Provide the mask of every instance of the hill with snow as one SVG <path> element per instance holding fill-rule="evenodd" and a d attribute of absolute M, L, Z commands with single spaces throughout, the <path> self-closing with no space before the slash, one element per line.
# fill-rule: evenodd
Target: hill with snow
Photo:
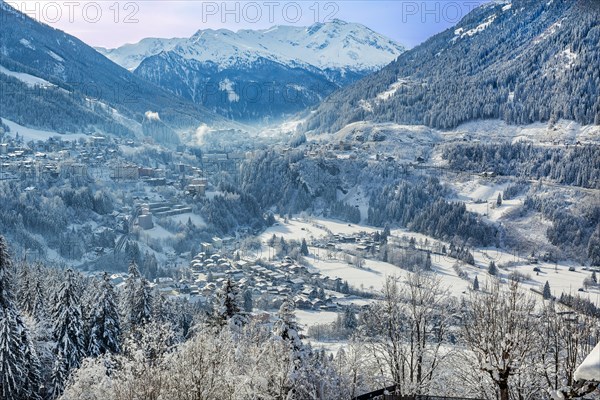
<path fill-rule="evenodd" d="M 65 133 L 90 133 L 96 131 L 125 136 L 131 136 L 142 131 L 141 126 L 146 112 L 151 111 L 159 114 L 162 121 L 176 128 L 196 128 L 200 122 L 228 126 L 230 122 L 135 75 L 111 61 L 75 37 L 34 20 L 0 0 L 0 89 L 0 116 L 26 127 Z"/>

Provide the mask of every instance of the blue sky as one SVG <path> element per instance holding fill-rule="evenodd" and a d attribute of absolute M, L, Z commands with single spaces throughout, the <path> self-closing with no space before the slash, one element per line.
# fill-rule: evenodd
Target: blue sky
<path fill-rule="evenodd" d="M 6 0 L 10 4 L 35 18 L 74 35 L 93 46 L 116 47 L 126 43 L 134 43 L 145 37 L 186 37 L 201 29 L 263 29 L 277 24 L 306 26 L 316 22 L 326 22 L 334 18 L 361 23 L 376 31 L 389 37 L 408 47 L 413 47 L 434 34 L 454 25 L 469 11 L 488 0 L 445 0 L 421 1 L 417 0 L 377 1 L 349 0 L 339 1 L 204 1 L 158 0 L 136 1 L 16 1 Z"/>

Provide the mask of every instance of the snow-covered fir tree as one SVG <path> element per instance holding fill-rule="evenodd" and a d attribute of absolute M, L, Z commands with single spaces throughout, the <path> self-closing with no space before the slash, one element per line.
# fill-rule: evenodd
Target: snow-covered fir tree
<path fill-rule="evenodd" d="M 70 268 L 66 272 L 65 280 L 61 285 L 55 300 L 55 304 L 52 315 L 54 324 L 53 327 L 53 332 L 55 343 L 54 351 L 57 360 L 55 366 L 52 385 L 54 394 L 60 393 L 64 387 L 65 381 L 71 371 L 79 366 L 82 359 L 86 354 L 85 341 L 84 325 L 77 282 L 75 274 Z"/>
<path fill-rule="evenodd" d="M 497 267 L 495 262 L 494 261 L 490 261 L 488 268 L 488 273 L 493 276 L 496 276 L 498 273 L 498 267 Z"/>
<path fill-rule="evenodd" d="M 306 240 L 307 239 L 303 238 L 301 244 L 301 246 L 300 251 L 303 256 L 307 256 L 309 255 L 309 251 Z"/>
<path fill-rule="evenodd" d="M 108 274 L 104 273 L 102 279 L 101 284 L 98 290 L 98 297 L 90 316 L 90 329 L 88 349 L 88 356 L 97 357 L 108 352 L 113 353 L 120 353 L 120 336 L 121 332 L 119 315 L 117 306 L 115 302 L 115 297 L 114 290 L 110 281 Z"/>
<path fill-rule="evenodd" d="M 247 318 L 246 314 L 242 309 L 243 300 L 240 297 L 239 287 L 229 277 L 216 294 L 212 318 L 215 325 L 222 327 L 227 325 L 233 329 L 238 329 L 247 323 Z"/>
<path fill-rule="evenodd" d="M 41 399 L 41 392 L 40 366 L 30 335 L 16 306 L 12 289 L 12 265 L 5 240 L 0 235 L 0 396 L 3 400 L 22 399 Z"/>
<path fill-rule="evenodd" d="M 294 352 L 297 352 L 301 350 L 303 346 L 299 334 L 300 329 L 295 317 L 295 305 L 293 300 L 291 297 L 287 297 L 280 307 L 277 315 L 277 319 L 273 327 L 274 334 L 280 337 L 285 341 L 289 343 Z"/>
<path fill-rule="evenodd" d="M 152 319 L 153 311 L 153 293 L 149 283 L 146 279 L 142 277 L 134 260 L 129 265 L 129 275 L 125 283 L 123 290 L 123 297 L 122 312 L 126 329 L 132 330 L 148 322 Z"/>
<path fill-rule="evenodd" d="M 547 280 L 546 282 L 543 289 L 543 298 L 547 300 L 550 299 L 552 299 L 552 295 L 549 283 Z"/>

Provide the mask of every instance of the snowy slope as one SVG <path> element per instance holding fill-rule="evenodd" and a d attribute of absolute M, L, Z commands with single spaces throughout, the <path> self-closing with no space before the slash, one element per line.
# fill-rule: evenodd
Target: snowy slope
<path fill-rule="evenodd" d="M 277 26 L 264 30 L 242 30 L 235 32 L 226 29 L 212 30 L 200 30 L 189 39 L 161 39 L 151 38 L 145 39 L 136 44 L 128 44 L 116 49 L 97 49 L 102 53 L 115 62 L 128 69 L 133 70 L 147 57 L 166 51 L 171 51 L 185 58 L 203 62 L 213 62 L 223 68 L 250 63 L 262 58 L 288 65 L 306 64 L 321 69 L 344 69 L 352 71 L 375 70 L 391 62 L 405 50 L 402 46 L 362 25 L 337 20 L 327 23 L 317 23 L 309 27 Z"/>
<path fill-rule="evenodd" d="M 117 65 L 77 38 L 35 20 L 0 1 L 0 85 L 5 95 L 0 97 L 0 116 L 27 127 L 64 133 L 76 133 L 87 132 L 94 129 L 120 136 L 132 136 L 137 132 L 128 124 L 123 124 L 121 119 L 115 120 L 115 116 L 123 116 L 131 120 L 141 121 L 147 111 L 159 112 L 163 122 L 174 125 L 178 129 L 195 128 L 200 121 L 215 126 L 232 126 L 229 121 L 189 101 L 184 100 L 170 92 L 156 86 Z"/>
<path fill-rule="evenodd" d="M 57 86 L 43 79 L 33 75 L 25 73 L 17 72 L 12 71 L 0 65 L 0 73 L 13 77 L 24 83 L 29 87 L 35 87 L 36 85 L 42 87 L 54 87 Z"/>

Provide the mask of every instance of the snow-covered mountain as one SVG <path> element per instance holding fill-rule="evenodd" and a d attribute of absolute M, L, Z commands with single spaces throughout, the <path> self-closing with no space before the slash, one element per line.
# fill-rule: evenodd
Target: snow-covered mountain
<path fill-rule="evenodd" d="M 405 50 L 402 46 L 362 25 L 336 20 L 328 23 L 317 23 L 309 27 L 277 26 L 264 30 L 242 30 L 234 32 L 225 29 L 213 30 L 201 30 L 189 38 L 160 39 L 150 38 L 115 49 L 97 49 L 115 62 L 141 76 L 175 93 L 204 105 L 223 115 L 236 119 L 247 120 L 265 118 L 276 118 L 299 111 L 320 101 L 333 91 L 383 67 L 399 56 Z"/>
<path fill-rule="evenodd" d="M 528 0 L 493 1 L 477 8 L 467 15 L 454 27 L 434 36 L 422 44 L 404 53 L 388 66 L 358 82 L 341 89 L 320 105 L 307 122 L 307 129 L 319 132 L 334 132 L 355 121 L 395 122 L 399 124 L 419 124 L 442 129 L 453 128 L 464 122 L 481 119 L 499 119 L 511 124 L 527 124 L 535 122 L 555 122 L 561 119 L 573 120 L 583 124 L 600 124 L 600 78 L 598 73 L 600 62 L 600 2 L 587 0 L 554 0 L 548 1 Z"/>
<path fill-rule="evenodd" d="M 186 39 L 176 38 L 167 39 L 159 38 L 146 38 L 135 44 L 127 44 L 115 49 L 108 49 L 96 46 L 96 50 L 121 66 L 133 72 L 145 58 L 158 54 L 164 51 L 169 51 L 181 43 L 185 42 Z"/>
<path fill-rule="evenodd" d="M 128 44 L 115 49 L 96 48 L 102 53 L 118 64 L 130 70 L 135 70 L 145 58 L 164 52 L 173 51 L 186 59 L 214 63 L 223 68 L 254 62 L 261 57 L 287 65 L 298 65 L 305 64 L 325 70 L 332 69 L 355 71 L 375 70 L 385 66 L 404 51 L 404 47 L 362 25 L 355 23 L 348 23 L 337 19 L 327 23 L 316 23 L 309 27 L 277 26 L 264 30 L 241 30 L 234 32 L 226 29 L 212 30 L 200 30 L 190 38 L 174 38 L 170 39 L 146 38 L 135 44 Z"/>

